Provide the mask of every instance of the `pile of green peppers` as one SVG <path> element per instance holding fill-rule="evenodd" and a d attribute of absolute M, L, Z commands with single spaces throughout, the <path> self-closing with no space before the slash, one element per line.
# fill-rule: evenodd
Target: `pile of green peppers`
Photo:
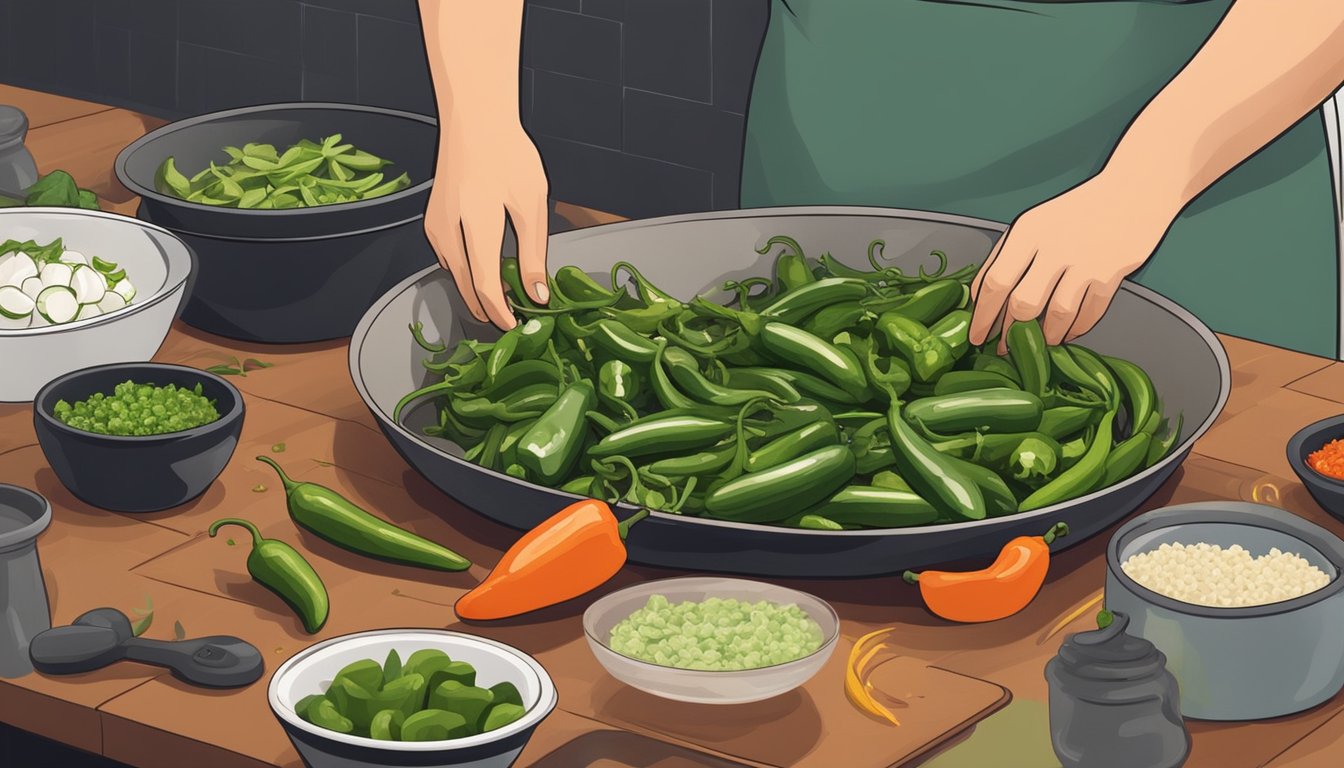
<path fill-rule="evenodd" d="M 773 237 L 759 252 L 779 251 L 772 276 L 729 282 L 723 289 L 737 297 L 725 305 L 700 296 L 685 302 L 661 290 L 627 262 L 613 266 L 607 286 L 575 267 L 561 267 L 550 280 L 550 305 L 538 307 L 524 293 L 516 260 L 504 261 L 504 279 L 522 322 L 493 343 L 466 339 L 451 349 L 425 340 L 418 325 L 411 328 L 435 381 L 403 397 L 393 416 L 400 421 L 406 408 L 432 396 L 438 419 L 425 433 L 460 445 L 467 460 L 512 477 L 580 495 L 670 512 L 739 522 L 824 530 L 904 527 L 986 519 L 1065 502 L 1117 483 L 1155 463 L 1174 449 L 1182 425 L 1169 425 L 1149 376 L 1137 365 L 1073 344 L 1047 346 L 1038 321 L 1013 323 L 1007 331 L 1008 357 L 996 355 L 997 337 L 979 348 L 969 344 L 971 267 L 949 273 L 942 252 L 936 270 L 910 275 L 882 260 L 880 240 L 868 248 L 869 271 L 846 266 L 830 255 L 809 259 L 791 237 Z"/>

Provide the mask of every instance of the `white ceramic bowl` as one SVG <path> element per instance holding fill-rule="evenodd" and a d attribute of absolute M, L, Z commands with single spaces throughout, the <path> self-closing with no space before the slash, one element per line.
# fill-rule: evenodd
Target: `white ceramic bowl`
<path fill-rule="evenodd" d="M 443 630 L 411 629 L 370 631 L 337 637 L 314 645 L 288 659 L 272 676 L 268 690 L 269 705 L 307 765 L 313 768 L 370 768 L 384 766 L 418 766 L 424 768 L 506 768 L 513 764 L 536 728 L 554 709 L 558 700 L 555 685 L 543 667 L 532 657 L 504 644 L 477 636 Z M 478 671 L 478 683 L 488 686 L 507 681 L 517 686 L 527 711 L 524 717 L 504 727 L 484 734 L 451 740 L 424 742 L 391 742 L 337 733 L 308 723 L 298 716 L 293 706 L 305 696 L 324 691 L 342 667 L 364 658 L 381 662 L 394 648 L 403 659 L 422 649 L 440 649 L 456 660 L 468 662 Z"/>
<path fill-rule="evenodd" d="M 809 594 L 763 582 L 717 577 L 688 577 L 646 582 L 605 596 L 588 608 L 583 620 L 586 637 L 594 655 L 613 677 L 635 688 L 660 697 L 679 701 L 713 704 L 738 704 L 773 698 L 803 685 L 823 667 L 835 647 L 839 631 L 839 618 L 829 604 Z M 652 595 L 664 595 L 670 602 L 699 601 L 712 597 L 754 601 L 764 600 L 780 604 L 796 604 L 820 626 L 823 637 L 822 645 L 812 654 L 792 662 L 748 670 L 714 671 L 688 670 L 664 666 L 628 657 L 611 649 L 608 644 L 612 628 L 646 604 Z"/>
<path fill-rule="evenodd" d="M 47 382 L 72 371 L 105 364 L 149 361 L 159 349 L 182 305 L 194 267 L 194 256 L 188 246 L 168 231 L 130 218 L 100 211 L 41 207 L 0 209 L 0 240 L 35 240 L 42 245 L 61 237 L 68 248 L 119 264 L 138 291 L 130 306 L 104 315 L 65 324 L 15 330 L 0 330 L 0 402 L 29 402 Z"/>

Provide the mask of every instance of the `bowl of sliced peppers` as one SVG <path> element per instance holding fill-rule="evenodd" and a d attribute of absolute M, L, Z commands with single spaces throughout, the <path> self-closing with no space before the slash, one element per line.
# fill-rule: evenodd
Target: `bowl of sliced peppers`
<path fill-rule="evenodd" d="M 951 561 L 992 557 L 1006 541 L 1065 523 L 1072 533 L 1053 547 L 1081 542 L 1135 509 L 1167 478 L 1222 408 L 1230 385 L 1226 356 L 1215 336 L 1194 317 L 1161 296 L 1127 282 L 1096 329 L 1067 346 L 1047 347 L 1037 322 L 1012 324 L 1006 357 L 968 343 L 971 279 L 1004 227 L 988 222 L 926 213 L 860 208 L 793 208 L 714 213 L 603 226 L 551 238 L 551 303 L 535 307 L 520 288 L 516 262 L 506 258 L 503 271 L 521 324 L 504 335 L 472 321 L 448 276 L 432 269 L 401 283 L 369 310 L 351 344 L 351 371 L 358 390 L 398 450 L 431 481 L 469 507 L 518 528 L 530 528 L 579 497 L 653 510 L 627 537 L 630 561 L 778 577 L 882 575 Z"/>
<path fill-rule="evenodd" d="M 348 336 L 371 301 L 410 273 L 436 261 L 423 232 L 423 215 L 432 183 L 438 126 L 431 117 L 375 107 L 322 103 L 282 103 L 235 109 L 188 118 L 154 130 L 122 150 L 115 163 L 118 179 L 141 198 L 137 216 L 174 232 L 196 250 L 201 275 L 181 317 L 192 326 L 231 338 L 267 342 L 307 342 Z"/>

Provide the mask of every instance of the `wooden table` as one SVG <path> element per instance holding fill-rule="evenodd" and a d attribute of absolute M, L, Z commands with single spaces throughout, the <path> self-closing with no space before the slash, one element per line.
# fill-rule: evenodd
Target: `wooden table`
<path fill-rule="evenodd" d="M 992 625 L 952 626 L 923 611 L 915 592 L 894 578 L 786 583 L 831 600 L 842 618 L 843 643 L 826 669 L 803 690 L 764 704 L 713 710 L 658 701 L 615 683 L 596 666 L 581 637 L 579 618 L 589 598 L 503 625 L 462 627 L 450 606 L 482 576 L 518 534 L 464 510 L 417 475 L 385 441 L 349 381 L 344 343 L 274 346 L 235 343 L 177 325 L 155 359 L 204 367 L 234 357 L 257 357 L 275 365 L 235 379 L 248 406 L 241 443 L 227 470 L 204 496 L 174 511 L 149 515 L 115 515 L 79 503 L 59 484 L 36 445 L 30 405 L 0 405 L 0 481 L 36 489 L 52 501 L 55 520 L 38 542 L 55 623 L 67 623 L 87 608 L 108 604 L 129 611 L 153 601 L 152 637 L 233 632 L 261 647 L 271 668 L 317 639 L 373 628 L 405 626 L 450 627 L 494 637 L 538 656 L 558 683 L 561 706 L 540 728 L 518 764 L 533 766 L 632 766 L 839 765 L 824 756 L 854 745 L 870 759 L 903 735 L 854 713 L 840 693 L 843 659 L 854 639 L 876 628 L 893 626 L 883 689 L 911 714 L 939 709 L 942 704 L 900 698 L 917 679 L 950 698 L 976 678 L 1010 690 L 1013 702 L 967 730 L 976 718 L 946 723 L 942 752 L 892 749 L 893 761 L 937 767 L 1039 768 L 1057 764 L 1049 748 L 1043 668 L 1066 633 L 1087 628 L 1103 585 L 1105 533 L 1056 557 L 1042 595 L 1022 613 Z M 179 683 L 162 670 L 129 663 L 66 679 L 35 674 L 0 682 L 0 721 L 134 766 L 299 766 L 299 760 L 265 704 L 265 680 L 240 691 L 204 692 Z M 1272 502 L 1344 535 L 1344 525 L 1326 516 L 1293 478 L 1282 449 L 1297 427 L 1344 410 L 1344 365 L 1225 336 L 1233 373 L 1233 394 L 1222 416 L 1182 467 L 1145 507 L 1205 499 L 1242 499 Z M 360 560 L 295 530 L 287 519 L 276 477 L 251 456 L 271 454 L 299 478 L 326 484 L 406 527 L 456 547 L 478 564 L 469 573 L 438 575 Z M 33 125 L 28 144 L 44 171 L 63 167 L 117 212 L 134 213 L 135 199 L 112 178 L 115 152 L 161 121 L 103 106 L 0 86 L 0 101 L 26 109 Z M 1311 711 L 1269 722 L 1238 724 L 1189 723 L 1195 743 L 1189 766 L 1336 766 L 1344 739 L 1344 698 Z M 334 602 L 330 623 L 315 639 L 274 598 L 246 577 L 243 548 L 202 534 L 212 519 L 243 515 L 305 551 L 324 576 Z M 673 574 L 655 569 L 629 566 L 603 590 Z M 562 205 L 560 213 L 579 226 L 616 218 Z"/>

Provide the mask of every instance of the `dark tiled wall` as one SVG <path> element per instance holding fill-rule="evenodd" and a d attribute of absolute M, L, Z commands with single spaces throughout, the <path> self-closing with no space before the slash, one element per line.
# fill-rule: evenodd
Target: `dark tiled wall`
<path fill-rule="evenodd" d="M 770 0 L 527 0 L 521 76 L 522 112 L 547 164 L 554 197 L 633 217 L 736 207 L 746 101 Z M 118 105 L 169 118 L 271 101 L 316 100 L 353 102 L 433 114 L 435 109 L 415 0 L 0 0 L 0 81 Z"/>

